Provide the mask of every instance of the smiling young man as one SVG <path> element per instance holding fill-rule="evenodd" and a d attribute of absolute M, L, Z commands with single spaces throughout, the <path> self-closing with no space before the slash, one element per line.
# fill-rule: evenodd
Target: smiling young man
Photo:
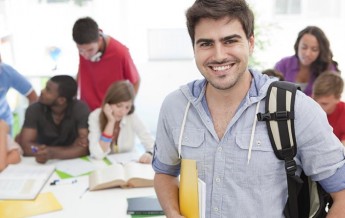
<path fill-rule="evenodd" d="M 46 86 L 42 91 L 38 102 L 31 105 L 26 109 L 24 124 L 20 136 L 20 144 L 22 145 L 25 156 L 35 156 L 37 162 L 44 163 L 50 159 L 69 159 L 84 156 L 89 154 L 87 136 L 88 138 L 88 121 L 89 109 L 84 102 L 75 99 L 77 88 L 76 82 L 72 77 L 65 75 L 59 75 L 53 77 L 47 82 Z"/>
<path fill-rule="evenodd" d="M 140 84 L 140 77 L 127 47 L 110 36 L 103 33 L 99 28 L 97 23 L 91 17 L 83 17 L 76 21 L 73 27 L 73 39 L 75 42 L 79 52 L 79 59 L 78 82 L 80 93 L 80 98 L 88 104 L 91 110 L 91 111 L 101 106 L 102 101 L 109 86 L 114 82 L 121 80 L 128 80 L 133 84 L 136 94 Z"/>
<path fill-rule="evenodd" d="M 178 203 L 179 177 L 181 164 L 180 153 L 182 158 L 196 160 L 199 178 L 206 183 L 206 217 L 269 217 L 282 218 L 288 195 L 284 162 L 277 159 L 272 148 L 265 123 L 257 122 L 256 113 L 265 111 L 265 99 L 268 87 L 273 80 L 256 71 L 248 69 L 248 61 L 254 47 L 254 15 L 244 0 L 197 0 L 186 12 L 188 30 L 192 41 L 196 64 L 204 79 L 194 81 L 169 94 L 163 102 L 159 116 L 153 162 L 153 167 L 156 172 L 154 186 L 158 197 L 167 217 L 182 217 Z M 299 169 L 303 168 L 304 172 L 314 180 L 319 181 L 326 190 L 331 193 L 334 203 L 328 217 L 340 217 L 345 214 L 345 165 L 344 148 L 333 133 L 322 110 L 313 100 L 302 93 L 298 91 L 295 104 L 295 128 L 298 147 L 296 161 Z"/>

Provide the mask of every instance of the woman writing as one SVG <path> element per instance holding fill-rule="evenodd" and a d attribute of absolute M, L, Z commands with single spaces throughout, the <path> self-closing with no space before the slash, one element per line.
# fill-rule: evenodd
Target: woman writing
<path fill-rule="evenodd" d="M 277 70 L 283 74 L 286 81 L 294 82 L 298 84 L 301 88 L 304 93 L 310 96 L 312 92 L 312 86 L 315 79 L 323 72 L 327 70 L 337 72 L 335 71 L 339 71 L 337 67 L 337 62 L 334 61 L 332 52 L 330 48 L 330 44 L 326 36 L 323 31 L 319 28 L 315 26 L 309 26 L 299 32 L 297 39 L 294 46 L 295 55 L 284 58 L 278 62 L 275 66 L 275 70 Z"/>
<path fill-rule="evenodd" d="M 103 159 L 107 154 L 111 154 L 119 152 L 131 152 L 135 146 L 135 136 L 138 136 L 146 151 L 139 159 L 139 162 L 144 163 L 151 163 L 152 159 L 152 151 L 154 140 L 140 119 L 134 112 L 134 104 L 135 92 L 132 84 L 127 81 L 119 81 L 112 84 L 108 89 L 102 103 L 102 107 L 95 110 L 89 115 L 89 145 L 91 156 L 97 159 Z"/>

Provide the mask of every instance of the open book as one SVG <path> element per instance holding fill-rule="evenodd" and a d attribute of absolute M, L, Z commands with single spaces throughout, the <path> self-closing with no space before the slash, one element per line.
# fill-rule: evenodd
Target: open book
<path fill-rule="evenodd" d="M 135 162 L 130 162 L 124 165 L 116 163 L 94 171 L 90 174 L 89 179 L 89 190 L 92 191 L 110 188 L 119 187 L 149 187 L 153 186 L 154 171 L 153 170 L 151 164 L 143 164 Z"/>
<path fill-rule="evenodd" d="M 0 199 L 28 200 L 35 199 L 38 194 L 43 187 L 50 176 L 54 172 L 55 166 L 45 165 L 9 165 L 0 175 Z"/>

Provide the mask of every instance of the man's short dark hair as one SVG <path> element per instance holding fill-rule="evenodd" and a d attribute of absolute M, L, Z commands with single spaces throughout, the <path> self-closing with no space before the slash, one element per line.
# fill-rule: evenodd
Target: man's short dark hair
<path fill-rule="evenodd" d="M 81 18 L 76 21 L 73 27 L 72 35 L 75 42 L 75 43 L 79 44 L 79 45 L 92 43 L 97 41 L 99 37 L 99 29 L 98 25 L 92 18 L 88 17 L 83 17 L 85 18 Z"/>
<path fill-rule="evenodd" d="M 49 80 L 51 81 L 57 84 L 58 84 L 58 91 L 59 97 L 65 97 L 69 103 L 71 101 L 76 97 L 77 91 L 77 85 L 76 80 L 72 77 L 68 75 L 58 75 L 53 77 Z"/>
<path fill-rule="evenodd" d="M 210 18 L 216 20 L 226 17 L 228 17 L 231 19 L 238 20 L 241 24 L 248 40 L 252 36 L 254 36 L 254 15 L 252 11 L 247 4 L 245 0 L 196 0 L 194 4 L 187 10 L 186 14 L 188 31 L 194 47 L 195 27 L 201 19 L 206 18 Z"/>

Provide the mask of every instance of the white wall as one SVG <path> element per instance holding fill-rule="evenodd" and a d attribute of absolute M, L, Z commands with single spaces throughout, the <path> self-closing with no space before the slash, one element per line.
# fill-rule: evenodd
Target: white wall
<path fill-rule="evenodd" d="M 171 61 L 148 61 L 148 43 L 147 33 L 149 29 L 166 28 L 185 28 L 185 10 L 195 1 L 191 0 L 147 0 L 143 1 L 137 0 L 93 0 L 82 8 L 75 5 L 72 1 L 68 4 L 38 4 L 39 0 L 7 0 L 10 10 L 10 31 L 13 36 L 13 44 L 15 53 L 14 66 L 22 73 L 28 76 L 62 74 L 76 75 L 78 63 L 78 55 L 71 35 L 73 23 L 81 16 L 90 16 L 94 18 L 105 33 L 111 35 L 127 45 L 139 70 L 142 80 L 141 87 L 136 102 L 138 112 L 154 133 L 160 105 L 166 94 L 193 79 L 201 77 L 196 68 L 193 60 Z M 345 42 L 343 38 L 345 30 L 344 13 L 334 16 L 319 14 L 314 14 L 307 8 L 311 5 L 315 7 L 328 7 L 332 1 L 338 0 L 322 1 L 304 0 L 304 7 L 306 12 L 303 16 L 290 17 L 274 15 L 273 10 L 274 0 L 264 0 L 258 1 L 250 0 L 250 4 L 256 12 L 257 18 L 257 24 L 266 28 L 265 34 L 270 43 L 264 51 L 255 51 L 257 57 L 262 63 L 264 68 L 271 68 L 282 57 L 293 54 L 293 45 L 299 31 L 308 25 L 316 25 L 322 28 L 330 39 L 335 58 L 339 63 L 341 69 L 345 68 Z M 62 49 L 61 56 L 58 61 L 58 71 L 51 71 L 55 64 L 47 53 L 48 46 L 56 46 Z M 345 11 L 345 4 L 341 3 L 340 11 Z"/>

